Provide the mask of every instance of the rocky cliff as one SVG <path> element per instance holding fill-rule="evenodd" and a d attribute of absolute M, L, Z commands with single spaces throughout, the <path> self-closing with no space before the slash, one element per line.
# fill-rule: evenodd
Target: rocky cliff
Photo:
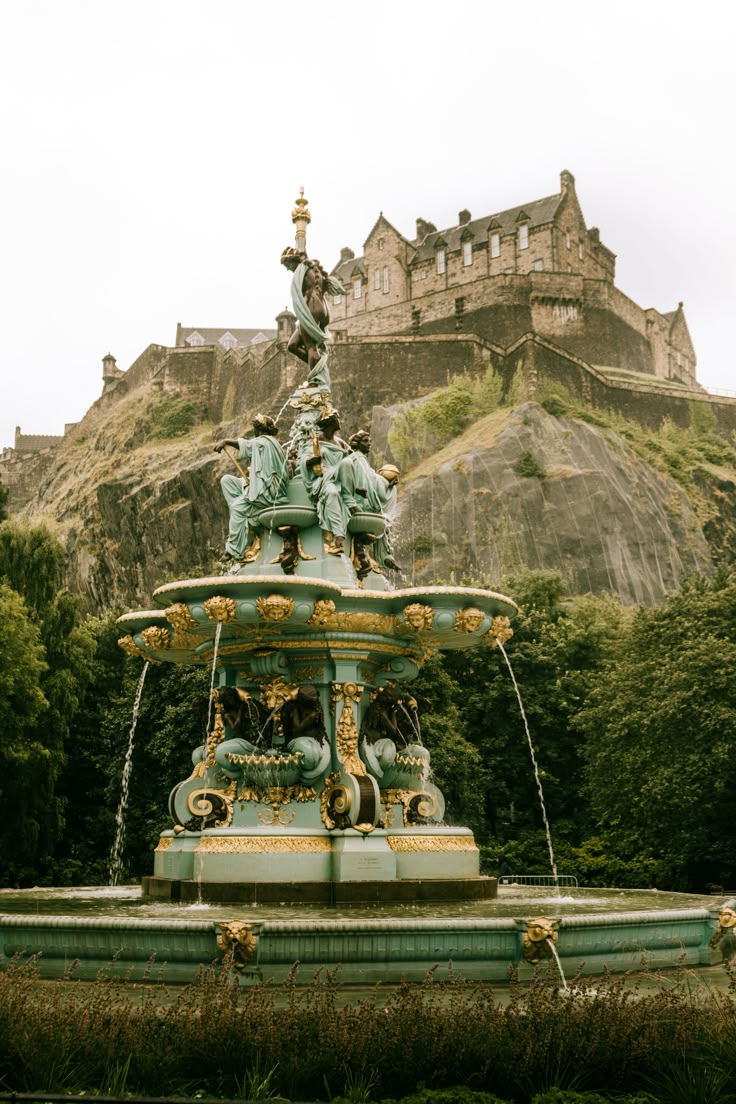
<path fill-rule="evenodd" d="M 736 467 L 704 463 L 690 481 L 678 481 L 650 464 L 610 428 L 571 417 L 555 416 L 536 403 L 522 402 L 498 408 L 499 395 L 492 396 L 491 411 L 473 419 L 443 444 L 426 434 L 422 441 L 402 439 L 397 427 L 406 426 L 406 413 L 431 398 L 373 410 L 374 456 L 398 459 L 403 469 L 397 535 L 398 557 L 409 583 L 475 577 L 492 585 L 520 565 L 560 571 L 572 592 L 611 591 L 627 602 L 657 602 L 693 571 L 708 571 L 716 560 L 736 555 Z M 213 572 L 224 539 L 227 517 L 218 479 L 231 466 L 210 451 L 216 438 L 239 432 L 256 409 L 242 410 L 238 422 L 213 423 L 211 410 L 189 406 L 183 423 L 156 417 L 164 405 L 184 401 L 148 380 L 113 403 L 94 408 L 56 450 L 54 468 L 40 479 L 35 495 L 22 512 L 30 521 L 47 521 L 61 534 L 68 547 L 71 583 L 90 609 L 147 604 L 154 587 L 169 579 Z M 259 393 L 256 406 L 276 412 L 280 391 L 271 404 Z"/>

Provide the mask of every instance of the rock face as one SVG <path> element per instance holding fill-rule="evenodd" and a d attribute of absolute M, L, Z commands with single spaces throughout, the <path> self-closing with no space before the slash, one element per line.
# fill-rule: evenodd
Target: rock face
<path fill-rule="evenodd" d="M 609 591 L 628 603 L 655 603 L 678 586 L 689 572 L 711 570 L 711 552 L 688 496 L 676 482 L 639 459 L 617 435 L 582 422 L 552 417 L 536 404 L 526 403 L 514 411 L 488 415 L 432 458 L 423 461 L 403 484 L 397 530 L 399 561 L 414 583 L 465 576 L 494 580 L 522 566 L 560 571 L 572 593 Z"/>
<path fill-rule="evenodd" d="M 686 574 L 711 568 L 711 551 L 687 493 L 675 482 L 643 462 L 613 433 L 582 422 L 553 417 L 533 402 L 485 415 L 441 450 L 428 443 L 409 456 L 399 496 L 398 557 L 409 581 L 420 584 L 471 577 L 496 586 L 504 574 L 523 566 L 560 571 L 572 592 L 610 591 L 630 603 L 653 603 L 678 586 Z M 53 469 L 39 479 L 35 495 L 22 512 L 31 522 L 49 521 L 67 543 L 71 586 L 83 597 L 89 609 L 147 604 L 154 589 L 165 581 L 215 572 L 227 525 L 227 512 L 219 485 L 220 476 L 232 467 L 211 452 L 214 440 L 241 432 L 249 417 L 215 426 L 205 414 L 186 436 L 157 440 L 150 431 L 150 411 L 159 399 L 153 384 L 143 384 L 114 405 L 91 412 L 56 450 Z M 374 410 L 374 459 L 388 454 L 395 407 Z M 709 522 L 715 552 L 731 538 L 718 530 L 719 511 L 713 511 Z M 733 507 L 736 489 L 725 481 L 722 496 Z M 258 407 L 274 408 L 259 395 Z"/>

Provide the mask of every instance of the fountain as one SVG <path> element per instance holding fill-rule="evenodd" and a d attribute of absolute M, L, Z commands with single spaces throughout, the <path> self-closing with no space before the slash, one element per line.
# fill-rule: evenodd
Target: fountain
<path fill-rule="evenodd" d="M 231 457 L 239 473 L 221 480 L 231 513 L 225 567 L 219 575 L 164 583 L 153 593 L 155 607 L 121 616 L 121 647 L 146 661 L 209 665 L 212 679 L 206 742 L 192 752 L 192 772 L 175 786 L 168 801 L 173 826 L 162 833 L 154 854 L 153 874 L 143 879 L 143 898 L 186 914 L 166 917 L 0 915 L 0 955 L 42 950 L 42 971 L 59 975 L 76 958 L 87 977 L 116 956 L 114 969 L 141 978 L 152 955 L 165 962 L 170 981 L 188 980 L 200 966 L 229 951 L 243 977 L 284 977 L 297 959 L 308 969 L 341 964 L 345 981 L 420 979 L 434 963 L 452 961 L 467 977 L 504 980 L 511 965 L 528 972 L 540 958 L 553 955 L 562 975 L 584 960 L 588 971 L 637 967 L 645 953 L 651 966 L 709 962 L 716 911 L 701 900 L 692 907 L 533 918 L 490 914 L 497 879 L 481 876 L 478 850 L 470 829 L 445 825 L 443 793 L 431 780 L 430 765 L 408 684 L 434 650 L 500 646 L 512 636 L 513 599 L 486 589 L 445 586 L 391 588 L 386 574 L 394 570 L 391 531 L 399 472 L 388 464 L 376 472 L 369 464 L 370 437 L 361 430 L 346 444 L 338 435 L 339 417 L 331 404 L 325 297 L 339 290 L 318 263 L 306 257 L 307 203 L 302 194 L 293 212 L 297 246 L 284 250 L 298 325 L 289 345 L 308 372 L 282 409 L 292 415 L 288 441 L 282 447 L 273 417 L 257 415 L 251 436 L 219 442 L 214 449 Z M 314 918 L 308 908 L 361 908 L 373 914 Z M 186 913 L 192 903 L 214 910 L 215 920 Z"/>

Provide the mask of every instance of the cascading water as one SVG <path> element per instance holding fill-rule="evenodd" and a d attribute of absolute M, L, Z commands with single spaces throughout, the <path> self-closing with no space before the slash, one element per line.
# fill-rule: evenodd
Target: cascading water
<path fill-rule="evenodd" d="M 526 735 L 540 801 L 540 805 L 545 829 L 551 868 L 555 887 L 559 896 L 559 880 L 552 842 L 551 833 L 537 761 L 529 727 L 518 685 L 509 659 L 502 642 L 498 639 L 497 644 L 504 658 L 510 674 L 516 695 Z"/>
<path fill-rule="evenodd" d="M 132 720 L 128 738 L 128 742 L 121 783 L 121 795 L 116 814 L 116 834 L 111 854 L 109 868 L 109 884 L 113 886 L 117 885 L 122 871 L 122 855 L 125 838 L 125 817 L 128 803 L 130 779 L 132 771 L 134 740 L 144 683 L 150 661 L 146 661 L 141 672 L 134 702 Z"/>

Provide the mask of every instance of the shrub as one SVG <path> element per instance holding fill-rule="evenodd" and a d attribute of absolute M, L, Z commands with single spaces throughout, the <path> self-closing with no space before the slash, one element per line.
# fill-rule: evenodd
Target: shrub
<path fill-rule="evenodd" d="M 519 455 L 513 466 L 516 473 L 524 478 L 535 478 L 544 479 L 546 474 L 544 469 L 529 450 L 524 450 Z"/>
<path fill-rule="evenodd" d="M 149 434 L 150 438 L 173 438 L 186 435 L 194 426 L 197 419 L 194 405 L 185 399 L 174 397 L 166 398 L 155 407 L 151 414 L 151 426 Z"/>

